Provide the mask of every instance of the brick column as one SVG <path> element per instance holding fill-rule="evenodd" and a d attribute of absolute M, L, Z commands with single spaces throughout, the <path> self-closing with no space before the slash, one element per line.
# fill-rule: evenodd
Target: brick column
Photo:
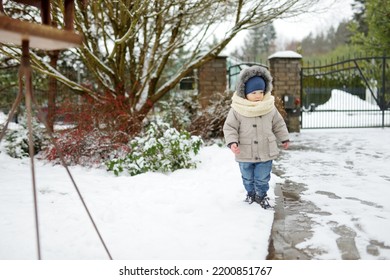
<path fill-rule="evenodd" d="M 201 66 L 198 70 L 198 88 L 199 92 L 198 95 L 200 104 L 202 108 L 208 107 L 210 98 L 214 93 L 219 93 L 223 94 L 226 90 L 227 84 L 227 75 L 226 56 L 219 56 Z"/>
<path fill-rule="evenodd" d="M 286 122 L 289 132 L 300 132 L 300 104 L 299 104 L 301 88 L 300 74 L 302 58 L 301 54 L 291 51 L 280 51 L 282 52 L 277 52 L 269 57 L 270 71 L 273 77 L 273 95 L 279 97 L 283 100 L 287 116 Z"/>

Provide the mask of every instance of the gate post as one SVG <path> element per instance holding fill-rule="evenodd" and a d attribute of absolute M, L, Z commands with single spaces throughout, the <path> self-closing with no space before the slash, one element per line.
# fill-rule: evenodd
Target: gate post
<path fill-rule="evenodd" d="M 198 92 L 199 102 L 202 108 L 206 108 L 209 104 L 212 95 L 216 93 L 223 93 L 226 91 L 227 83 L 227 68 L 226 64 L 227 56 L 218 56 L 212 60 L 207 62 L 198 69 Z"/>
<path fill-rule="evenodd" d="M 301 84 L 300 75 L 302 60 L 302 56 L 296 52 L 290 51 L 281 51 L 273 54 L 268 58 L 270 67 L 270 71 L 273 77 L 273 95 L 276 97 L 280 97 L 283 101 L 284 107 L 287 113 L 286 124 L 289 132 L 300 132 L 300 100 Z"/>

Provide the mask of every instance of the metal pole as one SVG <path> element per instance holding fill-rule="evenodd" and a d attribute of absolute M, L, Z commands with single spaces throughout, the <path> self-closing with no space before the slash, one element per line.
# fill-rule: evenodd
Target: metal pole
<path fill-rule="evenodd" d="M 385 112 L 386 108 L 385 103 L 385 99 L 386 79 L 386 75 L 385 77 L 386 71 L 386 54 L 385 52 L 383 56 L 382 67 L 382 99 L 381 103 L 382 117 L 382 128 L 386 127 L 385 126 Z"/>
<path fill-rule="evenodd" d="M 41 260 L 41 248 L 40 244 L 39 221 L 38 213 L 37 192 L 35 175 L 34 160 L 34 145 L 33 140 L 32 117 L 32 81 L 30 64 L 29 57 L 29 40 L 22 40 L 22 56 L 20 78 L 20 84 L 22 84 L 21 80 L 24 73 L 25 81 L 25 86 L 26 90 L 25 97 L 26 101 L 27 117 L 27 124 L 29 133 L 28 137 L 29 141 L 29 153 L 31 166 L 32 182 L 33 191 L 34 207 L 34 212 L 36 232 L 37 250 L 38 259 Z"/>

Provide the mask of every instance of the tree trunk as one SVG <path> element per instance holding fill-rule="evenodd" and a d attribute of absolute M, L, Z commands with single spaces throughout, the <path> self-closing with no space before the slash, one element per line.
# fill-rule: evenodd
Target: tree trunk
<path fill-rule="evenodd" d="M 47 122 L 50 132 L 54 132 L 54 124 L 56 113 L 56 102 L 55 102 L 57 90 L 57 80 L 55 77 L 49 76 L 48 101 Z M 57 63 L 59 56 L 59 51 L 53 51 L 49 53 L 50 61 L 50 66 L 54 68 L 55 69 L 57 65 Z"/>

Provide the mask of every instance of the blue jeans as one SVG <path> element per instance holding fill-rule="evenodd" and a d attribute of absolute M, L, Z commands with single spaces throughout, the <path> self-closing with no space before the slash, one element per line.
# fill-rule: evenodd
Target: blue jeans
<path fill-rule="evenodd" d="M 239 162 L 239 165 L 241 173 L 244 186 L 249 195 L 257 194 L 258 196 L 262 196 L 266 194 L 269 189 L 269 183 L 271 175 L 270 174 L 272 170 L 272 160 L 264 162 Z"/>

